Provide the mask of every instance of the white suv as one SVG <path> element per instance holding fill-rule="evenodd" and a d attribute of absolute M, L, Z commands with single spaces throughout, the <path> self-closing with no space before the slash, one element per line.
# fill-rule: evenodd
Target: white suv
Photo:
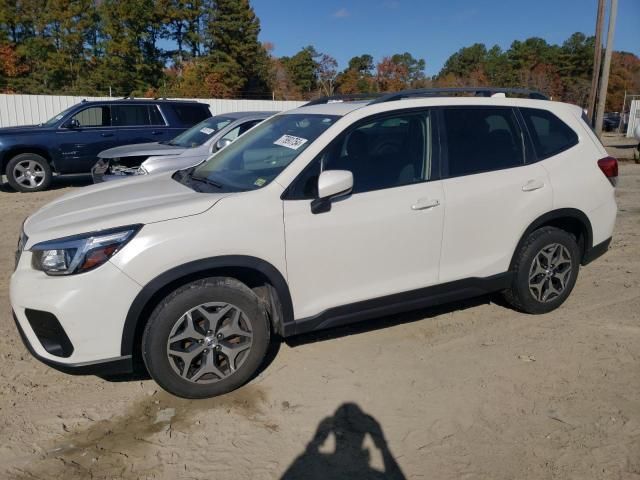
<path fill-rule="evenodd" d="M 246 383 L 259 369 L 273 335 L 284 337 L 490 292 L 503 292 L 511 306 L 528 313 L 546 313 L 562 305 L 574 286 L 579 268 L 607 251 L 617 214 L 614 193 L 617 165 L 584 121 L 579 107 L 540 99 L 540 94 L 507 98 L 524 92 L 475 88 L 475 96 L 460 96 L 461 90 L 419 90 L 386 95 L 369 102 L 316 102 L 272 117 L 198 167 L 83 188 L 45 206 L 25 221 L 11 283 L 11 301 L 18 328 L 33 356 L 62 371 L 107 375 L 131 371 L 141 359 L 152 377 L 167 391 L 182 397 L 199 398 L 225 393 Z"/>

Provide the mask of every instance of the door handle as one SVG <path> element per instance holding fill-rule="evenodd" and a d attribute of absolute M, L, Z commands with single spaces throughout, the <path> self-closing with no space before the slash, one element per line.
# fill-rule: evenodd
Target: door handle
<path fill-rule="evenodd" d="M 115 135 L 112 133 L 101 133 L 101 136 L 104 137 L 111 137 Z"/>
<path fill-rule="evenodd" d="M 440 200 L 420 199 L 413 205 L 411 206 L 412 210 L 422 210 L 434 208 L 440 205 Z"/>
<path fill-rule="evenodd" d="M 160 135 L 164 133 L 161 131 L 152 131 L 151 134 L 154 135 Z"/>
<path fill-rule="evenodd" d="M 524 192 L 529 192 L 537 190 L 542 188 L 545 186 L 544 182 L 543 182 L 539 180 L 529 180 L 522 188 L 523 193 Z"/>

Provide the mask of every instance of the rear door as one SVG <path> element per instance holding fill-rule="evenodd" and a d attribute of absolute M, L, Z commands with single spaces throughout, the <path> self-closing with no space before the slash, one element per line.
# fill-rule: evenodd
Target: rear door
<path fill-rule="evenodd" d="M 533 158 L 531 147 L 522 127 L 518 111 L 509 107 L 475 107 L 449 107 L 438 110 L 443 127 L 441 141 L 443 148 L 443 185 L 447 208 L 443 234 L 440 281 L 444 282 L 473 277 L 487 277 L 507 271 L 515 248 L 523 232 L 539 216 L 552 209 L 553 194 L 547 171 L 538 163 L 529 163 Z"/>
<path fill-rule="evenodd" d="M 56 132 L 58 155 L 59 160 L 55 162 L 58 173 L 82 173 L 89 172 L 97 160 L 97 155 L 101 151 L 118 145 L 117 129 L 112 126 L 111 110 L 109 105 L 91 105 L 78 111 Z M 73 121 L 77 122 L 77 126 L 72 128 L 69 124 Z"/>
<path fill-rule="evenodd" d="M 119 137 L 119 142 L 121 145 L 150 142 L 157 142 L 169 140 L 175 136 L 175 132 L 171 130 L 156 104 L 138 104 L 124 105 L 120 104 L 112 107 L 113 124 L 117 129 Z"/>

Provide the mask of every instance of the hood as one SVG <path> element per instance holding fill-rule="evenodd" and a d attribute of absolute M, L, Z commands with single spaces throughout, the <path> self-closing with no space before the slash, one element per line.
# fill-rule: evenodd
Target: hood
<path fill-rule="evenodd" d="M 210 155 L 207 149 L 199 152 L 194 150 L 194 152 L 188 152 L 179 156 L 159 156 L 150 158 L 142 162 L 142 166 L 149 174 L 154 173 L 173 171 L 173 172 L 194 166 L 206 160 Z"/>
<path fill-rule="evenodd" d="M 232 194 L 228 193 L 216 194 L 196 192 L 172 179 L 170 173 L 148 176 L 141 176 L 117 182 L 108 182 L 82 188 L 75 192 L 65 195 L 43 207 L 27 219 L 24 225 L 24 230 L 29 239 L 27 247 L 39 242 L 84 233 L 134 224 L 145 224 L 200 214 L 212 207 L 221 199 Z"/>
<path fill-rule="evenodd" d="M 98 158 L 119 158 L 137 156 L 175 155 L 182 153 L 187 148 L 154 142 L 152 143 L 143 143 L 120 146 L 108 149 L 103 151 L 98 154 Z"/>
<path fill-rule="evenodd" d="M 35 131 L 46 131 L 51 130 L 51 127 L 46 127 L 39 125 L 24 125 L 22 126 L 16 126 L 0 128 L 0 135 L 12 135 L 24 133 L 32 133 Z"/>

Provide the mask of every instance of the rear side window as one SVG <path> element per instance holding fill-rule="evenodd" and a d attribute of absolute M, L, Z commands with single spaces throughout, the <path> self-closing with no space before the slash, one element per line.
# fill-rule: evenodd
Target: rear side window
<path fill-rule="evenodd" d="M 553 114 L 547 110 L 524 108 L 520 108 L 521 112 L 533 141 L 538 159 L 542 159 L 547 158 L 570 148 L 578 143 L 578 136 L 572 129 Z"/>
<path fill-rule="evenodd" d="M 206 105 L 194 104 L 179 104 L 171 104 L 174 111 L 180 122 L 186 125 L 194 125 L 211 116 L 210 112 Z"/>
<path fill-rule="evenodd" d="M 153 125 L 165 125 L 165 122 L 160 112 L 158 107 L 155 105 L 149 105 L 148 108 L 150 120 L 150 124 Z"/>
<path fill-rule="evenodd" d="M 147 105 L 118 105 L 113 107 L 114 115 L 113 124 L 116 126 L 143 126 L 150 125 L 149 111 Z"/>
<path fill-rule="evenodd" d="M 444 176 L 453 177 L 519 166 L 524 164 L 524 153 L 522 137 L 514 111 L 510 108 L 457 107 L 443 109 L 443 115 L 446 132 L 446 145 L 448 162 L 445 166 Z"/>

